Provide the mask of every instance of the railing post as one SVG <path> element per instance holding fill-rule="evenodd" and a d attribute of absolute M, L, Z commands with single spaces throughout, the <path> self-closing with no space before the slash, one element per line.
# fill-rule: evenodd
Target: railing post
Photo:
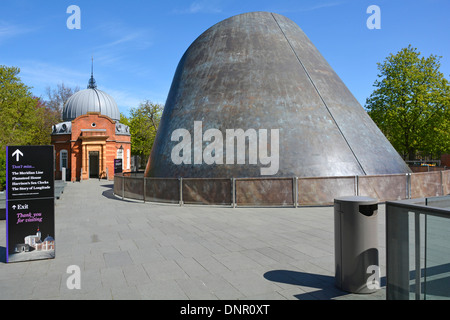
<path fill-rule="evenodd" d="M 411 175 L 410 173 L 406 173 L 406 198 L 404 199 L 411 199 Z"/>
<path fill-rule="evenodd" d="M 124 196 L 125 184 L 125 177 L 122 173 L 122 200 L 124 200 Z"/>
<path fill-rule="evenodd" d="M 234 191 L 233 182 L 233 178 L 230 178 L 230 191 L 231 203 L 231 207 L 234 208 L 234 199 L 233 195 Z"/>
<path fill-rule="evenodd" d="M 180 177 L 179 180 L 180 181 L 179 186 L 179 193 L 180 191 L 179 198 L 180 196 L 179 205 L 182 206 L 183 204 L 183 199 L 182 184 L 182 177 Z"/>
<path fill-rule="evenodd" d="M 145 204 L 146 201 L 146 179 L 144 175 L 143 180 L 143 200 Z"/>
<path fill-rule="evenodd" d="M 232 191 L 232 207 L 235 208 L 236 208 L 236 180 L 235 178 L 231 178 L 232 188 L 231 187 Z"/>
<path fill-rule="evenodd" d="M 412 175 L 411 173 L 407 173 L 407 191 L 408 195 L 407 199 L 411 199 L 411 185 Z"/>
<path fill-rule="evenodd" d="M 298 204 L 298 177 L 294 176 L 296 177 L 293 177 L 293 192 L 294 208 L 297 208 Z"/>

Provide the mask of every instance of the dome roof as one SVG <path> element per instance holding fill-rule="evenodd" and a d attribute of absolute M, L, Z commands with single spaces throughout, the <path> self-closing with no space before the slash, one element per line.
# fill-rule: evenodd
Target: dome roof
<path fill-rule="evenodd" d="M 52 241 L 56 240 L 52 237 L 48 235 L 44 240 L 44 242 L 48 241 Z"/>
<path fill-rule="evenodd" d="M 100 112 L 100 114 L 107 116 L 116 121 L 120 121 L 120 112 L 114 99 L 108 94 L 98 89 L 97 88 L 95 81 L 92 74 L 87 89 L 82 90 L 77 92 L 70 97 L 65 104 L 63 110 L 63 121 L 69 121 L 73 120 L 79 116 L 86 114 L 89 112 Z"/>

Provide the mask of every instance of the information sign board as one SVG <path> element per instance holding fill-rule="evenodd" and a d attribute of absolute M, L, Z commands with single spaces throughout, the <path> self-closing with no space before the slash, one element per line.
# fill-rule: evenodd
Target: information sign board
<path fill-rule="evenodd" d="M 115 174 L 120 173 L 122 173 L 122 159 L 114 159 L 114 172 Z"/>
<path fill-rule="evenodd" d="M 7 262 L 11 262 L 46 259 L 55 257 L 54 198 L 54 146 L 7 146 L 6 178 L 7 182 L 6 191 L 6 212 Z"/>

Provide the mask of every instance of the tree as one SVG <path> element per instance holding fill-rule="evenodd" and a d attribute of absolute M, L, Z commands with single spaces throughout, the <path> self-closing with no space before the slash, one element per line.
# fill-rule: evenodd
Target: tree
<path fill-rule="evenodd" d="M 4 147 L 8 144 L 27 144 L 32 142 L 34 133 L 33 130 L 36 111 L 37 99 L 30 93 L 30 88 L 21 82 L 18 76 L 20 69 L 15 67 L 0 66 L 0 112 L 1 116 L 0 121 L 0 145 L 4 152 Z"/>
<path fill-rule="evenodd" d="M 5 154 L 7 145 L 20 145 L 39 144 L 41 135 L 40 132 L 42 122 L 41 122 L 43 114 L 42 107 L 39 103 L 39 98 L 34 97 L 31 92 L 29 87 L 22 83 L 18 76 L 20 69 L 16 67 L 0 66 L 0 139 L 0 189 L 4 189 L 5 183 L 4 178 L 6 169 L 5 164 Z"/>
<path fill-rule="evenodd" d="M 75 93 L 81 89 L 78 86 L 71 88 L 67 86 L 63 83 L 58 84 L 56 89 L 52 89 L 49 87 L 46 88 L 46 92 L 48 99 L 45 103 L 50 112 L 54 112 L 55 114 L 59 116 L 58 120 L 53 123 L 61 122 L 61 116 L 64 105 L 67 100 Z"/>
<path fill-rule="evenodd" d="M 145 162 L 148 158 L 153 145 L 157 130 L 161 117 L 163 108 L 160 104 L 156 104 L 147 100 L 139 104 L 138 108 L 132 108 L 130 111 L 130 117 L 128 118 L 123 115 L 122 114 L 120 122 L 129 126 L 131 135 L 131 154 L 140 156 Z"/>
<path fill-rule="evenodd" d="M 51 140 L 52 125 L 61 122 L 62 107 L 69 97 L 80 89 L 77 87 L 73 89 L 67 87 L 63 84 L 58 85 L 56 89 L 47 88 L 48 101 L 44 101 L 40 98 L 33 96 L 31 92 L 31 88 L 22 83 L 19 77 L 20 69 L 16 67 L 0 66 L 0 165 L 0 190 L 4 189 L 6 182 L 6 145 L 46 145 L 50 144 Z"/>
<path fill-rule="evenodd" d="M 373 85 L 377 88 L 366 101 L 366 108 L 368 113 L 398 152 L 406 159 L 413 160 L 418 152 L 437 155 L 450 152 L 450 87 L 448 81 L 439 70 L 441 57 L 432 54 L 427 58 L 421 56 L 417 49 L 410 46 L 401 50 L 396 54 L 390 54 L 383 63 L 378 63 L 379 77 Z"/>
<path fill-rule="evenodd" d="M 55 124 L 60 122 L 61 114 L 53 109 L 47 105 L 47 102 L 43 101 L 39 98 L 35 98 L 36 100 L 35 113 L 35 117 L 33 125 L 34 129 L 33 130 L 32 144 L 37 145 L 50 145 L 51 141 L 52 126 Z"/>

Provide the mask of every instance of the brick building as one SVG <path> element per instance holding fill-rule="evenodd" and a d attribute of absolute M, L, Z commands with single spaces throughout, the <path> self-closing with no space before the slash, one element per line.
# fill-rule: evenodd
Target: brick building
<path fill-rule="evenodd" d="M 441 156 L 441 166 L 450 167 L 450 154 L 445 154 Z"/>
<path fill-rule="evenodd" d="M 87 89 L 77 92 L 68 99 L 63 108 L 63 122 L 53 126 L 51 141 L 55 148 L 55 179 L 62 179 L 63 168 L 66 168 L 66 181 L 77 181 L 92 178 L 106 178 L 112 180 L 114 175 L 114 159 L 122 159 L 122 172 L 130 171 L 131 145 L 131 138 L 128 126 L 120 123 L 120 113 L 116 103 L 110 95 L 98 89 L 92 73 Z"/>

